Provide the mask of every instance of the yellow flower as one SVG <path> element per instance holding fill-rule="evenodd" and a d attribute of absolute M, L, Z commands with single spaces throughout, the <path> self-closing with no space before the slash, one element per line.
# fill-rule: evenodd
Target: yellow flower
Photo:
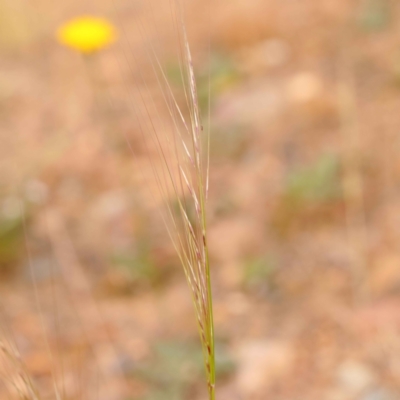
<path fill-rule="evenodd" d="M 58 29 L 57 36 L 59 42 L 83 53 L 92 53 L 105 47 L 115 41 L 117 36 L 114 26 L 105 19 L 87 16 L 89 17 L 78 17 L 66 23 Z"/>

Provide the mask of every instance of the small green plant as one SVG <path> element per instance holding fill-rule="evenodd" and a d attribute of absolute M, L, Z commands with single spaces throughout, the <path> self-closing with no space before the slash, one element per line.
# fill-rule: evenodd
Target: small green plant
<path fill-rule="evenodd" d="M 0 270 L 6 270 L 19 259 L 21 251 L 23 248 L 23 234 L 22 225 L 20 220 L 1 220 L 0 223 Z"/>
<path fill-rule="evenodd" d="M 206 112 L 209 103 L 210 91 L 217 96 L 236 84 L 241 78 L 239 71 L 238 71 L 234 62 L 231 58 L 224 54 L 216 52 L 212 54 L 207 68 L 202 71 L 199 78 L 199 102 L 200 108 Z"/>
<path fill-rule="evenodd" d="M 243 285 L 245 289 L 251 291 L 264 292 L 272 289 L 273 285 L 273 277 L 277 267 L 276 262 L 271 256 L 265 256 L 263 257 L 254 257 L 247 260 L 244 264 L 244 268 Z"/>
<path fill-rule="evenodd" d="M 331 154 L 320 157 L 314 165 L 300 169 L 289 175 L 285 192 L 285 197 L 293 203 L 300 203 L 305 202 L 318 203 L 338 198 L 340 194 L 339 165 L 337 157 Z"/>
<path fill-rule="evenodd" d="M 237 160 L 241 159 L 245 154 L 248 149 L 249 141 L 244 127 L 236 125 L 237 126 L 230 126 L 229 129 L 216 129 L 213 133 L 211 140 L 211 156 L 213 160 L 225 160 L 223 159 Z"/>
<path fill-rule="evenodd" d="M 124 270 L 128 273 L 132 286 L 144 284 L 154 286 L 158 284 L 162 277 L 161 271 L 154 263 L 147 250 L 141 249 L 138 254 L 122 253 L 115 254 L 110 258 L 113 265 Z"/>
<path fill-rule="evenodd" d="M 23 222 L 19 214 L 14 216 L 0 216 L 0 273 L 6 273 L 11 272 L 12 266 L 16 264 L 20 259 L 24 249 L 24 237 Z"/>
<path fill-rule="evenodd" d="M 111 255 L 111 263 L 114 267 L 119 269 L 126 273 L 128 279 L 127 286 L 132 289 L 143 286 L 154 288 L 165 286 L 173 270 L 173 260 L 163 258 L 162 264 L 156 254 L 156 250 L 153 243 L 147 233 L 141 232 L 141 236 L 136 238 L 134 247 L 131 251 L 117 252 Z"/>
<path fill-rule="evenodd" d="M 361 28 L 366 31 L 374 31 L 381 30 L 387 27 L 390 21 L 390 3 L 386 0 L 364 0 L 361 4 L 359 11 L 358 18 L 358 23 Z"/>
<path fill-rule="evenodd" d="M 148 383 L 149 389 L 148 393 L 140 400 L 181 400 L 186 399 L 201 378 L 203 367 L 203 358 L 202 353 L 196 345 L 190 341 L 169 341 L 157 343 L 154 347 L 153 355 L 149 361 L 139 366 L 134 372 L 134 376 Z M 216 343 L 220 350 L 216 363 L 218 367 L 218 375 L 222 377 L 231 373 L 234 369 L 234 363 L 222 344 Z"/>
<path fill-rule="evenodd" d="M 206 112 L 209 106 L 210 96 L 209 97 L 210 92 L 216 95 L 220 94 L 230 87 L 236 84 L 241 78 L 240 74 L 236 67 L 234 62 L 231 58 L 224 54 L 219 52 L 213 52 L 211 56 L 206 68 L 205 67 L 197 77 L 198 91 L 198 101 L 199 107 L 202 112 Z M 183 89 L 184 82 L 182 81 L 181 70 L 179 65 L 174 62 L 170 62 L 166 67 L 166 72 L 169 80 L 176 88 Z"/>
<path fill-rule="evenodd" d="M 340 176 L 339 161 L 336 156 L 329 154 L 320 157 L 315 164 L 293 171 L 287 178 L 285 188 L 273 217 L 273 225 L 280 234 L 287 234 L 292 227 L 301 221 L 305 221 L 309 224 L 315 222 L 330 210 L 342 198 L 342 194 Z"/>

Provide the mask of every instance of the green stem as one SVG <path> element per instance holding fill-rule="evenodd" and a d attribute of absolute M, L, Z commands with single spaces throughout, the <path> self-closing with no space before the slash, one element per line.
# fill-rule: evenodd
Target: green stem
<path fill-rule="evenodd" d="M 207 291 L 208 313 L 209 336 L 208 340 L 209 344 L 208 354 L 209 372 L 208 380 L 209 400 L 215 400 L 215 384 L 216 380 L 215 377 L 216 373 L 215 362 L 215 349 L 214 326 L 212 295 L 211 284 L 210 267 L 208 249 L 205 239 L 205 244 L 206 266 L 205 264 L 206 270 Z"/>

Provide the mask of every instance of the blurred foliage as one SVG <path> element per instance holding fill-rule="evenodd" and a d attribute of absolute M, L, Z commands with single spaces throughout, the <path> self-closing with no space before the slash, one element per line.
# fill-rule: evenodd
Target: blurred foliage
<path fill-rule="evenodd" d="M 169 281 L 170 276 L 177 270 L 175 254 L 172 257 L 168 247 L 169 241 L 165 244 L 166 233 L 163 228 L 160 236 L 159 227 L 159 220 L 155 221 L 150 214 L 144 207 L 140 200 L 134 199 L 135 214 L 134 215 L 134 233 L 128 250 L 125 246 L 116 250 L 110 255 L 110 262 L 121 272 L 128 281 L 124 286 L 124 291 L 130 292 L 137 288 L 144 287 L 150 287 L 154 289 L 160 287 L 164 287 Z"/>
<path fill-rule="evenodd" d="M 198 83 L 198 98 L 200 106 L 204 113 L 207 116 L 209 103 L 215 96 L 220 94 L 237 83 L 240 79 L 240 75 L 233 60 L 228 55 L 220 53 L 213 53 L 207 65 L 207 68 L 203 70 L 199 76 Z"/>
<path fill-rule="evenodd" d="M 238 206 L 235 200 L 230 194 L 225 192 L 226 193 L 221 194 L 217 200 L 214 211 L 216 217 L 222 218 L 231 216 L 235 214 L 238 210 Z"/>
<path fill-rule="evenodd" d="M 153 250 L 150 241 L 145 237 L 139 237 L 137 240 L 136 248 L 134 252 L 130 253 L 117 253 L 111 256 L 111 263 L 128 272 L 130 282 L 128 282 L 131 288 L 143 285 L 148 285 L 154 287 L 165 281 L 165 267 L 164 269 L 157 265 L 153 257 Z"/>
<path fill-rule="evenodd" d="M 324 155 L 313 165 L 293 172 L 289 177 L 287 181 L 285 196 L 293 203 L 311 202 L 318 203 L 340 197 L 339 164 L 337 157 L 333 155 Z"/>
<path fill-rule="evenodd" d="M 288 176 L 283 194 L 277 207 L 272 225 L 279 234 L 286 234 L 297 222 L 304 226 L 324 220 L 329 220 L 328 215 L 332 209 L 342 197 L 341 183 L 340 178 L 339 161 L 336 155 L 323 155 L 315 164 L 294 171 Z"/>
<path fill-rule="evenodd" d="M 389 1 L 387 0 L 362 0 L 358 15 L 358 23 L 360 27 L 366 31 L 372 31 L 384 29 L 387 27 L 390 21 L 390 17 L 391 13 Z"/>
<path fill-rule="evenodd" d="M 0 273 L 10 272 L 14 268 L 24 252 L 24 233 L 22 219 L 20 218 L 0 218 Z"/>
<path fill-rule="evenodd" d="M 249 259 L 245 261 L 244 266 L 243 284 L 244 288 L 252 292 L 265 293 L 273 289 L 273 280 L 274 274 L 277 268 L 277 264 L 273 257 L 269 256 L 262 257 L 254 257 Z"/>
<path fill-rule="evenodd" d="M 240 75 L 232 59 L 227 55 L 215 52 L 211 54 L 211 58 L 206 63 L 207 67 L 202 70 L 197 76 L 198 99 L 200 108 L 205 116 L 208 114 L 208 109 L 210 100 L 227 89 L 236 83 L 240 80 Z M 177 88 L 183 89 L 183 80 L 180 65 L 175 63 L 169 63 L 166 68 L 167 79 Z"/>
<path fill-rule="evenodd" d="M 398 89 L 400 88 L 400 52 L 398 52 L 394 58 L 391 70 L 392 74 L 392 81 L 394 86 Z"/>
<path fill-rule="evenodd" d="M 135 372 L 135 376 L 148 383 L 150 388 L 148 394 L 140 399 L 142 400 L 179 400 L 189 398 L 188 395 L 194 388 L 197 382 L 203 379 L 204 372 L 203 355 L 200 347 L 190 342 L 174 341 L 158 342 L 154 348 L 154 354 L 151 360 L 146 364 L 141 365 Z M 234 369 L 234 365 L 225 348 L 218 341 L 216 344 L 216 356 L 217 372 L 220 378 L 230 374 Z"/>
<path fill-rule="evenodd" d="M 212 106 L 212 99 L 217 97 L 226 90 L 234 85 L 240 80 L 241 76 L 233 60 L 227 55 L 217 52 L 213 52 L 206 64 L 207 66 L 197 74 L 197 85 L 199 106 L 204 119 L 204 124 L 206 124 L 209 112 L 209 107 Z M 247 141 L 244 128 L 240 126 L 234 126 L 227 129 L 218 129 L 213 127 L 210 142 L 211 157 L 216 158 L 238 159 L 247 148 Z M 180 69 L 180 65 L 175 63 L 169 63 L 166 68 L 168 80 L 177 88 L 183 92 L 183 84 L 182 73 Z M 208 133 L 209 127 L 204 126 L 204 131 Z M 206 143 L 206 135 L 204 135 L 204 140 Z"/>
<path fill-rule="evenodd" d="M 148 257 L 144 254 L 135 255 L 131 254 L 121 254 L 112 255 L 112 263 L 118 266 L 127 270 L 129 274 L 131 281 L 131 285 L 142 284 L 144 283 L 152 285 L 156 285 L 161 280 L 159 271 L 154 265 L 150 259 L 150 257 Z"/>
<path fill-rule="evenodd" d="M 174 197 L 170 202 L 169 206 L 176 221 L 180 221 L 182 217 L 181 214 L 181 208 L 182 206 L 189 220 L 193 227 L 196 227 L 198 223 L 198 220 L 196 216 L 196 210 L 192 200 L 189 196 L 184 196 L 179 199 Z"/>
<path fill-rule="evenodd" d="M 214 160 L 222 159 L 239 160 L 245 155 L 249 146 L 249 140 L 243 127 L 239 126 L 234 126 L 229 129 L 214 129 L 210 139 L 210 157 Z"/>

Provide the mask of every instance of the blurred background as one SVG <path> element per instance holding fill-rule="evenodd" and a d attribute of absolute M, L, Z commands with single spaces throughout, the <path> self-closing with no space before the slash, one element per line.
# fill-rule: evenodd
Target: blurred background
<path fill-rule="evenodd" d="M 211 184 L 208 209 L 217 350 L 218 400 L 394 400 L 400 397 L 400 23 L 400 3 L 394 0 L 230 0 L 187 0 L 184 5 L 205 128 L 211 130 Z M 184 92 L 180 82 L 179 43 L 169 2 L 132 0 L 96 1 L 0 0 L 0 329 L 3 346 L 0 368 L 7 376 L 0 385 L 0 398 L 16 398 L 17 389 L 26 390 L 24 375 L 27 370 L 45 399 L 55 399 L 53 382 L 57 382 L 64 399 L 135 400 L 206 399 L 201 353 L 192 306 L 183 273 L 158 212 L 159 200 L 149 201 L 148 190 L 154 183 L 143 138 L 152 122 L 161 127 L 170 117 L 163 107 L 163 92 L 151 71 L 159 61 L 179 104 L 184 104 Z M 56 31 L 72 18 L 84 15 L 105 17 L 118 33 L 113 43 L 90 54 L 62 45 Z M 26 371 L 9 350 L 11 343 L 17 346 Z"/>

